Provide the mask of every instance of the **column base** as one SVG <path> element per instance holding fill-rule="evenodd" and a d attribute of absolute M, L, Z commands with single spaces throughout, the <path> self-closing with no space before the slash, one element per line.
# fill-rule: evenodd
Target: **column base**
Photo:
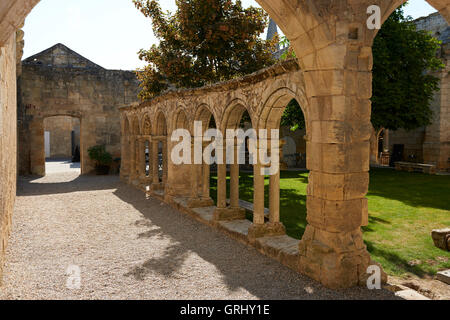
<path fill-rule="evenodd" d="M 279 236 L 284 235 L 286 234 L 286 230 L 283 224 L 279 222 L 277 223 L 252 224 L 248 231 L 248 235 L 249 239 L 254 239 L 271 236 Z"/>
<path fill-rule="evenodd" d="M 164 190 L 164 186 L 163 184 L 158 182 L 159 183 L 152 183 L 151 186 L 151 191 L 159 191 Z"/>
<path fill-rule="evenodd" d="M 228 207 L 226 208 L 217 208 L 215 209 L 213 219 L 216 221 L 225 221 L 240 220 L 244 220 L 246 217 L 246 213 L 245 209 L 241 208 L 232 208 Z"/>
<path fill-rule="evenodd" d="M 210 198 L 192 198 L 188 200 L 187 206 L 190 208 L 201 208 L 214 206 L 214 201 Z"/>
<path fill-rule="evenodd" d="M 380 268 L 380 279 L 382 284 L 387 283 L 387 275 L 382 269 L 380 265 L 372 260 L 363 241 L 360 229 L 351 232 L 331 233 L 308 225 L 302 240 L 299 245 L 300 260 L 299 264 L 300 272 L 320 282 L 325 286 L 332 289 L 341 289 L 353 287 L 358 285 L 363 286 L 367 286 L 367 280 L 372 274 L 367 273 L 369 266 L 375 265 Z"/>

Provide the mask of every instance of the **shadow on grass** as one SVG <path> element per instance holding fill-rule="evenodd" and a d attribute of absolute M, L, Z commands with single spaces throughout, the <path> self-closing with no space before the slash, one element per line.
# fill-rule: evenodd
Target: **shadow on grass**
<path fill-rule="evenodd" d="M 376 217 L 369 215 L 369 225 L 367 226 L 362 227 L 363 232 L 377 232 L 372 227 L 376 224 L 378 223 L 391 225 L 392 224 L 391 222 L 381 218 Z"/>
<path fill-rule="evenodd" d="M 426 275 L 432 275 L 432 274 L 423 269 L 420 265 L 410 265 L 407 260 L 401 257 L 397 254 L 391 251 L 388 251 L 380 248 L 370 241 L 364 241 L 370 254 L 374 256 L 381 257 L 394 265 L 398 268 L 405 272 L 412 273 L 422 278 Z"/>
<path fill-rule="evenodd" d="M 375 196 L 400 201 L 407 205 L 415 207 L 425 207 L 446 210 L 450 210 L 450 201 L 447 200 L 450 193 L 450 176 L 440 176 L 415 173 L 402 172 L 375 168 L 371 169 L 370 179 L 369 196 Z"/>
<path fill-rule="evenodd" d="M 280 194 L 280 219 L 286 227 L 287 235 L 300 240 L 305 231 L 307 223 L 306 220 L 306 195 L 300 193 L 296 188 L 285 188 L 281 185 Z M 248 202 L 253 203 L 253 175 L 250 173 L 241 173 L 239 181 L 240 186 L 239 195 L 240 199 Z M 298 179 L 300 183 L 307 183 L 308 179 L 304 172 L 297 172 L 283 171 L 281 174 L 281 179 Z M 217 176 L 211 176 L 211 195 L 216 204 L 217 198 Z M 265 203 L 265 207 L 269 208 L 269 192 L 268 177 L 266 177 L 265 182 L 266 182 L 264 195 Z M 247 213 L 247 219 L 252 221 L 253 217 L 252 213 Z M 227 198 L 230 194 L 229 185 L 227 182 Z"/>

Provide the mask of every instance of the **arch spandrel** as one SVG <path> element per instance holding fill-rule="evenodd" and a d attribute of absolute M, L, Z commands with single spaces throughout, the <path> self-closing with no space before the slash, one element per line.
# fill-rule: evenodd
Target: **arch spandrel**
<path fill-rule="evenodd" d="M 155 111 L 153 123 L 154 124 L 153 129 L 153 134 L 156 136 L 167 136 L 168 132 L 169 124 L 167 120 L 168 118 L 164 111 L 161 107 L 156 110 Z"/>
<path fill-rule="evenodd" d="M 147 136 L 151 135 L 152 131 L 151 132 L 152 128 L 151 119 L 149 114 L 145 112 L 142 117 L 141 132 L 141 134 Z"/>
<path fill-rule="evenodd" d="M 247 111 L 250 117 L 253 128 L 256 128 L 256 121 L 254 113 L 252 109 L 248 105 L 245 101 L 239 98 L 235 98 L 229 102 L 224 110 L 223 116 L 220 124 L 220 128 L 224 134 L 227 129 L 237 129 L 243 114 Z"/>

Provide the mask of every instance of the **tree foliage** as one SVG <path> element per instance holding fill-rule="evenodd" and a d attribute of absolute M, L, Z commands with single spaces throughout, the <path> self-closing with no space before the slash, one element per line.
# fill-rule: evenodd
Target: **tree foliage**
<path fill-rule="evenodd" d="M 412 130 L 430 124 L 432 117 L 432 111 L 430 107 L 434 92 L 438 89 L 438 79 L 429 72 L 437 71 L 444 66 L 442 62 L 436 55 L 440 47 L 440 42 L 425 31 L 417 31 L 414 23 L 410 17 L 405 17 L 401 6 L 387 20 L 383 25 L 376 38 L 373 45 L 373 56 L 374 60 L 373 75 L 372 124 L 378 130 L 382 128 L 394 130 L 401 129 Z M 287 106 L 281 124 L 291 126 L 292 130 L 304 128 L 304 116 L 295 99 Z M 292 57 L 292 53 L 288 51 L 281 59 Z"/>
<path fill-rule="evenodd" d="M 281 121 L 281 125 L 284 126 L 289 126 L 293 132 L 294 131 L 304 129 L 306 125 L 305 120 L 304 114 L 303 113 L 301 107 L 297 101 L 297 100 L 294 99 L 290 101 L 290 102 L 287 106 L 282 117 Z"/>
<path fill-rule="evenodd" d="M 157 0 L 133 0 L 134 4 L 146 17 L 151 18 L 154 34 L 160 41 L 158 45 L 154 45 L 148 50 L 142 50 L 138 53 L 140 59 L 147 62 L 147 66 L 138 72 L 142 90 L 139 97 L 144 100 L 151 98 L 172 87 L 179 88 L 191 88 L 200 87 L 210 83 L 227 80 L 257 71 L 274 63 L 272 53 L 278 40 L 272 41 L 264 41 L 259 37 L 264 31 L 268 23 L 268 16 L 262 9 L 253 7 L 244 8 L 240 0 L 236 1 L 228 0 L 175 0 L 178 8 L 175 13 L 163 12 Z"/>
<path fill-rule="evenodd" d="M 430 107 L 434 92 L 439 89 L 438 85 L 439 79 L 430 73 L 439 70 L 443 65 L 441 60 L 436 56 L 441 43 L 425 31 L 417 31 L 416 26 L 410 17 L 405 17 L 402 8 L 398 8 L 385 22 L 374 41 L 373 48 L 374 65 L 373 70 L 372 124 L 376 129 L 383 128 L 394 130 L 401 129 L 412 130 L 430 124 L 432 117 L 432 111 Z"/>

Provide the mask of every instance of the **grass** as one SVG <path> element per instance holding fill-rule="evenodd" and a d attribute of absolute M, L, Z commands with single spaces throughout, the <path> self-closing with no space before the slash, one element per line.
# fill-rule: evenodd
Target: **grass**
<path fill-rule="evenodd" d="M 434 275 L 437 271 L 450 268 L 450 253 L 446 252 L 435 247 L 431 238 L 431 229 L 450 227 L 450 176 L 435 176 L 382 169 L 372 169 L 368 196 L 369 202 L 369 226 L 363 228 L 364 239 L 373 259 L 380 263 L 389 274 L 399 276 L 405 276 L 411 273 L 421 277 Z M 308 181 L 308 172 L 282 172 L 280 184 L 281 214 L 281 220 L 286 227 L 288 236 L 301 239 L 306 226 L 306 189 Z M 240 181 L 240 199 L 252 202 L 253 198 L 253 178 L 251 174 L 242 173 Z M 212 197 L 216 195 L 217 178 L 212 176 Z M 269 180 L 266 179 L 265 203 L 268 208 L 268 188 Z M 247 215 L 250 220 L 252 215 Z"/>

